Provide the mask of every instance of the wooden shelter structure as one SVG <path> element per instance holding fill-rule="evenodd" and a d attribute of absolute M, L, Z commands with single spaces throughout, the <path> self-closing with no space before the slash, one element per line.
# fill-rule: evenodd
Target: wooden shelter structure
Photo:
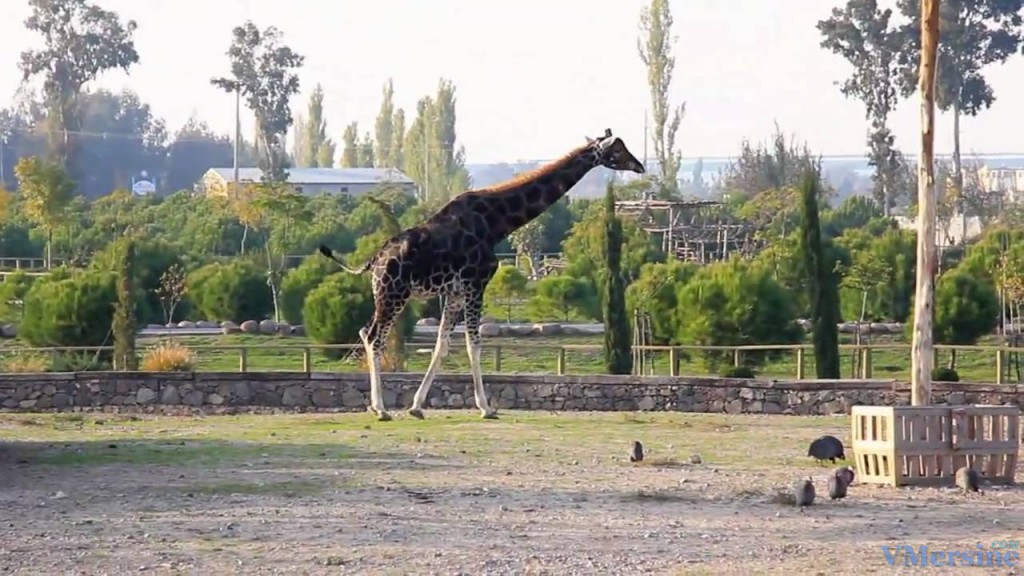
<path fill-rule="evenodd" d="M 616 202 L 616 213 L 633 217 L 646 233 L 660 236 L 662 249 L 667 254 L 672 254 L 679 260 L 695 262 L 702 265 L 727 259 L 733 254 L 752 255 L 756 247 L 754 229 L 748 224 L 732 221 L 726 214 L 720 202 L 707 200 L 696 200 L 690 201 L 643 199 Z"/>

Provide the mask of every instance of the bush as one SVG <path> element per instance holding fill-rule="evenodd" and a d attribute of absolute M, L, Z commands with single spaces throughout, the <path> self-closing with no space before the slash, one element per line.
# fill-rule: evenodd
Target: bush
<path fill-rule="evenodd" d="M 368 277 L 345 274 L 337 274 L 329 276 L 305 298 L 302 314 L 307 335 L 317 343 L 326 344 L 351 344 L 360 342 L 359 330 L 369 322 L 374 312 L 374 303 Z M 332 353 L 328 355 L 339 358 L 342 354 Z"/>
<path fill-rule="evenodd" d="M 960 378 L 957 371 L 953 369 L 945 366 L 932 369 L 931 380 L 938 382 L 959 382 Z"/>
<path fill-rule="evenodd" d="M 192 351 L 187 347 L 176 342 L 163 342 L 149 349 L 144 354 L 141 367 L 144 372 L 190 372 L 194 370 L 195 357 Z"/>
<path fill-rule="evenodd" d="M 164 242 L 147 239 L 137 239 L 135 243 L 134 277 L 137 321 L 140 325 L 151 324 L 163 324 L 165 320 L 158 292 L 161 276 L 173 265 L 183 266 L 182 260 L 179 255 L 180 250 Z M 114 241 L 94 256 L 90 264 L 90 268 L 99 271 L 114 271 L 122 266 L 123 242 Z M 186 300 L 178 306 L 175 313 L 184 317 L 188 314 L 189 308 Z"/>
<path fill-rule="evenodd" d="M 237 260 L 229 263 L 217 263 L 208 265 L 198 269 L 188 277 L 189 295 L 195 310 L 201 319 L 240 322 L 247 320 L 261 320 L 273 313 L 273 296 L 266 282 L 266 274 L 263 268 L 248 260 Z"/>
<path fill-rule="evenodd" d="M 30 353 L 16 353 L 4 358 L 2 365 L 2 371 L 8 373 L 39 373 L 48 371 L 50 367 L 50 359 L 43 355 L 38 353 L 28 352 Z"/>
<path fill-rule="evenodd" d="M 21 319 L 23 308 L 23 301 L 37 276 L 32 276 L 20 270 L 8 275 L 0 287 L 0 320 L 9 321 L 17 321 Z"/>
<path fill-rule="evenodd" d="M 24 299 L 24 314 L 19 336 L 31 345 L 42 347 L 102 346 L 110 343 L 109 337 L 116 298 L 115 274 L 108 272 L 87 271 L 78 273 L 66 279 L 55 280 L 49 277 L 36 281 L 29 290 Z"/>
<path fill-rule="evenodd" d="M 745 366 L 733 366 L 723 371 L 722 376 L 726 378 L 730 378 L 751 379 L 756 377 L 756 373 L 753 368 L 743 365 Z"/>
<path fill-rule="evenodd" d="M 322 283 L 327 277 L 340 271 L 338 265 L 319 254 L 306 257 L 300 265 L 286 274 L 282 282 L 279 297 L 284 320 L 292 324 L 304 324 L 303 307 L 308 294 Z"/>

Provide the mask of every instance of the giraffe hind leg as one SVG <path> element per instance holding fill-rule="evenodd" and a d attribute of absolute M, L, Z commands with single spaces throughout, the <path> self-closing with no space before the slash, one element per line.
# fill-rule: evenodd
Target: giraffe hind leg
<path fill-rule="evenodd" d="M 483 384 L 481 362 L 481 341 L 479 333 L 479 327 L 482 310 L 482 293 L 470 296 L 467 300 L 465 311 L 465 329 L 467 350 L 469 357 L 476 404 L 481 413 L 481 417 L 485 419 L 498 419 L 497 410 L 490 407 L 486 397 L 486 391 Z"/>
<path fill-rule="evenodd" d="M 381 360 L 388 337 L 398 316 L 404 308 L 407 302 L 407 295 L 388 294 L 378 298 L 373 320 L 370 325 L 360 330 L 360 336 L 364 346 L 370 379 L 370 404 L 367 410 L 376 415 L 379 421 L 390 421 L 392 418 L 386 410 L 383 400 L 382 393 Z"/>

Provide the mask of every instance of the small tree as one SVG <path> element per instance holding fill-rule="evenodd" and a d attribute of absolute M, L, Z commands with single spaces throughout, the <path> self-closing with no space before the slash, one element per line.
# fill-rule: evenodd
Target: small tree
<path fill-rule="evenodd" d="M 118 271 L 117 286 L 117 304 L 115 308 L 112 329 L 114 341 L 114 370 L 130 371 L 138 369 L 138 359 L 136 355 L 136 323 L 134 285 L 134 277 L 135 243 L 131 238 L 124 241 L 121 266 Z"/>
<path fill-rule="evenodd" d="M 817 377 L 823 379 L 837 379 L 841 376 L 838 347 L 838 333 L 839 305 L 837 287 L 832 271 L 834 267 L 825 262 L 825 255 L 822 243 L 818 209 L 819 185 L 819 174 L 813 170 L 807 170 L 804 175 L 800 188 L 802 212 L 801 231 L 801 250 L 803 254 L 808 281 L 807 283 L 812 312 L 812 328 Z"/>
<path fill-rule="evenodd" d="M 595 312 L 600 313 L 599 307 L 595 306 L 597 298 L 594 292 L 594 286 L 588 279 L 576 278 L 564 274 L 556 276 L 548 276 L 537 282 L 533 296 L 528 304 L 534 316 L 549 320 L 556 317 L 568 322 L 573 311 L 585 316 L 595 316 Z"/>
<path fill-rule="evenodd" d="M 46 269 L 52 269 L 52 247 L 54 230 L 64 223 L 66 218 L 66 209 L 73 197 L 75 186 L 60 163 L 43 161 L 36 157 L 22 157 L 14 168 L 19 182 L 19 191 L 24 201 L 25 214 L 29 220 L 43 228 L 46 233 Z"/>
<path fill-rule="evenodd" d="M 994 288 L 988 280 L 976 277 L 964 270 L 953 269 L 948 271 L 940 277 L 936 287 L 935 300 L 934 336 L 936 343 L 951 345 L 973 345 L 981 337 L 991 332 L 998 322 L 999 310 L 998 297 Z M 948 368 L 956 370 L 956 350 L 952 349 Z"/>
<path fill-rule="evenodd" d="M 188 292 L 187 276 L 183 268 L 178 263 L 173 264 L 161 274 L 157 291 L 157 295 L 160 301 L 164 316 L 165 324 L 170 324 L 173 320 L 176 308 Z"/>
<path fill-rule="evenodd" d="M 497 271 L 488 285 L 486 295 L 489 305 L 502 308 L 508 324 L 512 322 L 512 311 L 514 306 L 523 300 L 527 287 L 528 281 L 525 275 L 515 266 L 501 266 Z"/>
<path fill-rule="evenodd" d="M 632 360 L 630 332 L 625 300 L 625 288 L 621 272 L 621 253 L 623 241 L 622 225 L 615 213 L 614 184 L 608 183 L 605 200 L 605 272 L 603 289 L 604 323 L 604 351 L 606 371 L 610 374 L 630 374 L 632 370 Z"/>

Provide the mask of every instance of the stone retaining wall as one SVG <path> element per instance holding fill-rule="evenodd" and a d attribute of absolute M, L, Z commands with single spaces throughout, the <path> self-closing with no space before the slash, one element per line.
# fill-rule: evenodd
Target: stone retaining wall
<path fill-rule="evenodd" d="M 0 374 L 0 411 L 38 411 L 88 409 L 165 412 L 191 411 L 230 412 L 259 407 L 303 411 L 364 411 L 369 401 L 369 379 L 363 374 L 263 372 L 235 373 L 142 373 L 86 372 L 82 373 Z M 853 405 L 896 405 L 909 403 L 909 386 L 905 383 L 875 380 L 801 381 L 750 380 L 707 377 L 636 377 L 600 376 L 487 375 L 485 381 L 491 402 L 505 409 L 630 411 L 639 410 L 671 410 L 700 412 L 818 414 L 848 413 Z M 934 383 L 934 404 L 1024 404 L 1024 386 L 957 383 Z M 468 375 L 440 375 L 430 391 L 429 408 L 474 408 L 472 385 Z M 407 409 L 421 377 L 417 374 L 385 374 L 384 401 L 389 410 Z"/>

